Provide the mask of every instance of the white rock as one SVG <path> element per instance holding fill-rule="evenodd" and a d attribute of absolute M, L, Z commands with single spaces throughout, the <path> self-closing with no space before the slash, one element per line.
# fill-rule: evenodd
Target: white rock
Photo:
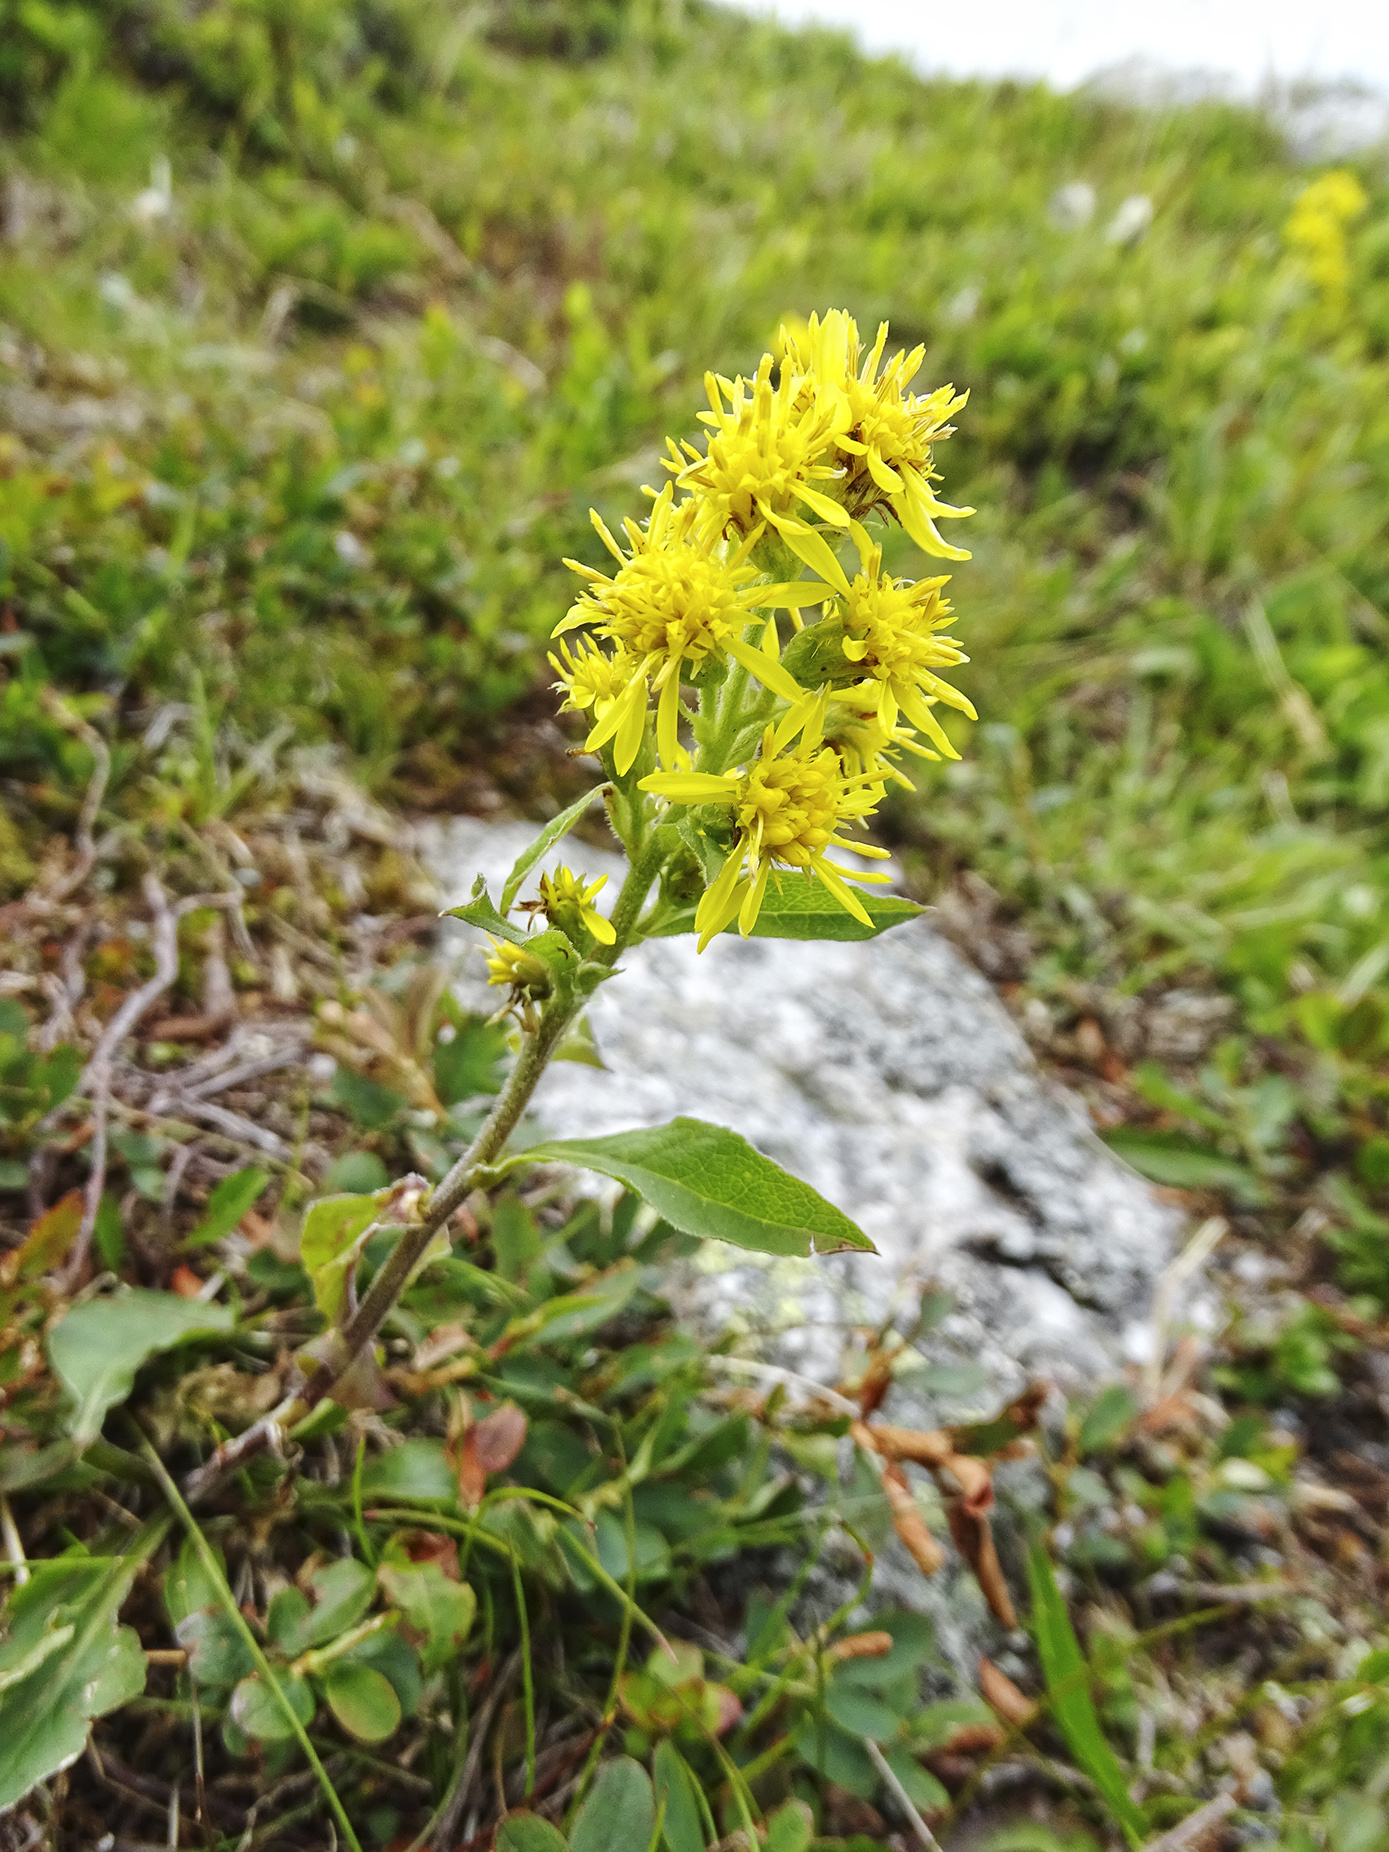
<path fill-rule="evenodd" d="M 879 1254 L 768 1262 L 719 1245 L 701 1251 L 676 1295 L 680 1311 L 703 1328 L 741 1327 L 803 1373 L 832 1380 L 852 1326 L 911 1320 L 925 1284 L 944 1285 L 956 1307 L 928 1343 L 930 1360 L 981 1364 L 984 1374 L 963 1405 L 986 1408 L 1036 1374 L 1071 1389 L 1116 1373 L 1134 1352 L 1158 1275 L 1171 1256 L 1181 1219 L 1100 1144 L 1081 1102 L 1043 1075 L 989 984 L 923 921 L 865 943 L 829 944 L 721 937 L 699 956 L 690 938 L 652 942 L 635 950 L 593 1000 L 589 1016 L 607 1071 L 565 1063 L 550 1068 L 536 1096 L 535 1116 L 548 1133 L 592 1137 L 687 1114 L 730 1126 L 849 1213 L 875 1241 Z M 531 826 L 464 819 L 426 827 L 420 847 L 452 905 L 468 896 L 476 872 L 487 875 L 495 898 L 510 864 L 535 834 Z M 622 862 L 571 839 L 544 860 L 611 876 L 606 902 L 621 880 Z M 474 951 L 459 980 L 469 1004 L 491 1008 Z M 956 1413 L 959 1401 L 935 1396 L 935 1412 Z"/>

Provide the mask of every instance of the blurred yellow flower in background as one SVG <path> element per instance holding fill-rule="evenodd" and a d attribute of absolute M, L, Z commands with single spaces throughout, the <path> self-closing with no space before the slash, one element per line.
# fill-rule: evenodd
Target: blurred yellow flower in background
<path fill-rule="evenodd" d="M 1321 175 L 1301 192 L 1284 227 L 1284 238 L 1295 251 L 1307 275 L 1330 303 L 1339 303 L 1346 294 L 1351 274 L 1346 226 L 1364 212 L 1369 200 L 1354 174 L 1343 168 Z"/>

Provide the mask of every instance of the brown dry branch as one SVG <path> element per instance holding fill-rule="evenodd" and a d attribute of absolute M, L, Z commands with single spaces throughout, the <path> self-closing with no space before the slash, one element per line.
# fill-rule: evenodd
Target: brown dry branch
<path fill-rule="evenodd" d="M 154 975 L 126 997 L 102 1032 L 72 1097 L 89 1096 L 92 1102 L 90 1170 L 84 1193 L 83 1214 L 61 1282 L 64 1291 L 75 1288 L 85 1267 L 105 1184 L 107 1152 L 107 1130 L 111 1104 L 114 1062 L 123 1041 L 176 980 L 178 973 L 177 927 L 181 918 L 197 908 L 240 906 L 240 895 L 196 895 L 182 898 L 171 909 L 159 878 L 152 871 L 143 876 L 142 889 L 153 918 Z"/>

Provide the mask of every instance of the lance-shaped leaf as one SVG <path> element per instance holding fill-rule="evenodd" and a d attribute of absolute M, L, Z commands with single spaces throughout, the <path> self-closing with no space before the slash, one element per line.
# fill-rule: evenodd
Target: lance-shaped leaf
<path fill-rule="evenodd" d="M 28 1584 L 16 1592 L 8 1608 L 9 1638 L 0 1652 L 0 1814 L 9 1810 L 37 1784 L 72 1764 L 85 1749 L 92 1721 L 144 1692 L 146 1673 L 145 1655 L 135 1630 L 118 1624 L 118 1612 L 145 1551 L 138 1548 L 128 1557 L 109 1564 L 84 1563 L 80 1558 L 60 1560 L 35 1569 Z"/>
<path fill-rule="evenodd" d="M 505 915 L 515 900 L 526 877 L 554 844 L 562 839 L 599 796 L 609 788 L 606 783 L 593 788 L 552 819 L 516 860 L 502 890 L 500 912 Z"/>
<path fill-rule="evenodd" d="M 1045 1550 L 1035 1544 L 1028 1553 L 1028 1574 L 1033 1603 L 1032 1626 L 1055 1719 L 1075 1759 L 1097 1787 L 1132 1846 L 1139 1846 L 1148 1833 L 1145 1818 L 1130 1798 L 1124 1774 L 1100 1726 L 1090 1687 L 1090 1674 Z"/>
<path fill-rule="evenodd" d="M 819 880 L 798 873 L 788 873 L 770 880 L 751 936 L 798 940 L 860 941 L 869 939 L 921 916 L 925 909 L 898 895 L 855 891 L 872 923 L 866 926 L 847 911 Z M 669 918 L 658 928 L 655 936 L 673 936 L 694 930 L 694 908 Z M 725 929 L 729 934 L 737 931 L 736 920 Z"/>
<path fill-rule="evenodd" d="M 235 1322 L 230 1308 L 153 1290 L 129 1288 L 108 1297 L 89 1300 L 73 1308 L 48 1334 L 48 1358 L 71 1399 L 66 1423 L 73 1438 L 85 1443 L 98 1437 L 107 1411 L 126 1400 L 139 1367 L 153 1356 L 196 1337 L 227 1332 Z"/>
<path fill-rule="evenodd" d="M 682 1116 L 665 1125 L 589 1139 L 547 1142 L 517 1155 L 510 1163 L 565 1163 L 614 1178 L 635 1191 L 670 1224 L 685 1233 L 775 1255 L 805 1255 L 853 1249 L 873 1252 L 873 1244 L 849 1218 L 798 1178 L 794 1178 L 731 1130 Z"/>

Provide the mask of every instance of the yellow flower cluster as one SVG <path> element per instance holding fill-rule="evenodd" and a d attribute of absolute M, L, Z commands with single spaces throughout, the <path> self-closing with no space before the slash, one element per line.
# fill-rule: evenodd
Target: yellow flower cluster
<path fill-rule="evenodd" d="M 751 378 L 706 377 L 705 441 L 669 445 L 667 482 L 642 523 L 626 521 L 621 541 L 592 516 L 614 566 L 607 572 L 570 560 L 585 586 L 554 634 L 586 632 L 550 657 L 568 708 L 590 718 L 585 750 L 604 754 L 619 781 L 648 753 L 640 788 L 678 806 L 711 807 L 705 838 L 731 844 L 697 911 L 701 946 L 735 919 L 744 934 L 752 929 L 776 869 L 819 881 L 865 925 L 870 917 L 848 882 L 881 879 L 833 863 L 826 851 L 856 847 L 840 835 L 875 811 L 889 781 L 908 784 L 896 756 L 958 756 L 932 710 L 941 702 L 974 718 L 974 708 L 941 674 L 967 660 L 952 637 L 942 577 L 913 582 L 883 572 L 882 551 L 862 524 L 873 513 L 895 519 L 927 554 L 953 560 L 970 556 L 943 540 L 936 522 L 972 513 L 939 500 L 932 452 L 965 400 L 948 386 L 922 396 L 910 390 L 924 350 L 885 357 L 887 325 L 865 354 L 854 319 L 837 310 L 782 332 L 780 362 L 767 353 Z M 784 658 L 775 614 L 788 610 L 791 640 Z M 859 556 L 851 579 L 837 552 L 848 540 Z"/>
<path fill-rule="evenodd" d="M 1302 190 L 1285 225 L 1283 236 L 1299 257 L 1306 272 L 1328 301 L 1338 304 L 1345 296 L 1351 273 L 1345 227 L 1364 212 L 1369 200 L 1354 174 L 1341 168 L 1324 174 Z"/>

